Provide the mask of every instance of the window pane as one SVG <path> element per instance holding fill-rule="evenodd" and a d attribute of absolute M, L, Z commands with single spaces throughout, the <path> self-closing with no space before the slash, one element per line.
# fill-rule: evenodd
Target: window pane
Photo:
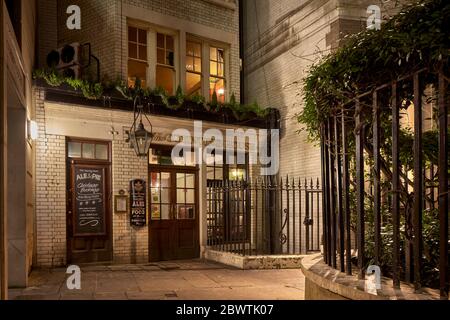
<path fill-rule="evenodd" d="M 185 174 L 179 174 L 178 172 L 177 177 L 177 188 L 185 188 Z"/>
<path fill-rule="evenodd" d="M 165 51 L 162 49 L 158 49 L 157 52 L 157 63 L 161 64 L 165 64 Z"/>
<path fill-rule="evenodd" d="M 166 36 L 166 49 L 172 51 L 174 51 L 174 38 L 171 36 Z"/>
<path fill-rule="evenodd" d="M 193 73 L 187 72 L 186 75 L 186 94 L 187 96 L 191 96 L 195 94 L 196 93 L 200 94 L 201 92 L 202 87 L 201 85 L 202 79 L 201 75 Z"/>
<path fill-rule="evenodd" d="M 201 44 L 197 43 L 195 43 L 194 46 L 194 56 L 197 57 L 201 58 L 202 57 L 201 50 L 202 52 L 201 48 Z"/>
<path fill-rule="evenodd" d="M 200 58 L 195 58 L 194 61 L 194 70 L 197 72 L 202 72 L 202 62 Z"/>
<path fill-rule="evenodd" d="M 81 143 L 71 142 L 68 145 L 68 156 L 72 158 L 80 158 L 82 157 L 81 152 Z"/>
<path fill-rule="evenodd" d="M 166 204 L 170 203 L 170 189 L 164 188 L 162 189 L 161 190 L 161 203 L 165 203 Z"/>
<path fill-rule="evenodd" d="M 170 66 L 174 66 L 174 52 L 168 51 L 166 53 L 166 60 L 165 64 Z"/>
<path fill-rule="evenodd" d="M 83 144 L 83 148 L 82 146 L 83 152 L 83 158 L 88 159 L 95 159 L 95 145 L 93 144 Z"/>
<path fill-rule="evenodd" d="M 172 206 L 168 205 L 161 205 L 161 219 L 164 220 L 169 220 L 170 218 L 170 207 Z"/>
<path fill-rule="evenodd" d="M 96 159 L 103 160 L 108 160 L 108 147 L 107 145 L 97 144 L 96 147 Z"/>
<path fill-rule="evenodd" d="M 195 190 L 193 189 L 190 189 L 186 190 L 186 203 L 193 204 L 191 203 L 195 203 Z"/>
<path fill-rule="evenodd" d="M 217 68 L 217 63 L 215 62 L 210 62 L 210 74 L 216 76 L 218 75 Z"/>
<path fill-rule="evenodd" d="M 215 91 L 219 102 L 224 103 L 225 101 L 225 83 L 224 79 L 217 78 L 213 77 L 211 77 L 210 80 L 210 99 Z"/>
<path fill-rule="evenodd" d="M 186 177 L 186 188 L 190 188 L 194 189 L 195 187 L 195 175 L 193 174 L 187 174 Z"/>
<path fill-rule="evenodd" d="M 137 53 L 137 45 L 132 43 L 129 43 L 128 47 L 129 57 L 131 58 L 136 59 L 138 58 Z"/>
<path fill-rule="evenodd" d="M 194 56 L 194 45 L 196 45 L 192 42 L 189 42 L 189 40 L 186 44 L 186 52 L 187 56 L 192 56 L 190 57 Z"/>
<path fill-rule="evenodd" d="M 139 43 L 142 44 L 146 45 L 147 43 L 147 34 L 146 30 L 139 29 Z"/>
<path fill-rule="evenodd" d="M 217 49 L 213 47 L 211 47 L 210 50 L 210 60 L 217 61 Z"/>
<path fill-rule="evenodd" d="M 177 209 L 177 219 L 181 220 L 194 219 L 195 217 L 195 211 L 194 206 L 190 206 L 180 205 Z"/>
<path fill-rule="evenodd" d="M 194 58 L 192 57 L 187 57 L 186 60 L 186 70 L 190 71 L 194 71 Z"/>
<path fill-rule="evenodd" d="M 221 62 L 220 64 L 219 62 L 218 67 L 217 75 L 223 77 L 224 75 L 224 66 Z"/>
<path fill-rule="evenodd" d="M 169 94 L 173 94 L 174 92 L 174 82 L 175 78 L 174 71 L 172 68 L 157 66 L 156 69 L 156 86 L 164 88 Z"/>
<path fill-rule="evenodd" d="M 143 62 L 134 61 L 130 60 L 128 63 L 128 85 L 130 86 L 134 86 L 136 79 L 140 79 L 142 84 L 142 87 L 146 87 L 147 69 L 147 64 Z"/>
<path fill-rule="evenodd" d="M 159 204 L 161 202 L 160 197 L 160 189 L 158 188 L 151 188 L 151 202 L 154 204 Z"/>
<path fill-rule="evenodd" d="M 159 177 L 160 179 L 160 174 L 158 173 L 151 173 L 151 179 L 150 183 L 151 187 L 158 188 L 160 187 L 160 182 Z"/>
<path fill-rule="evenodd" d="M 131 27 L 129 27 L 128 30 L 128 40 L 133 42 L 137 42 L 137 28 Z"/>
<path fill-rule="evenodd" d="M 165 46 L 164 35 L 159 33 L 157 35 L 157 47 L 159 48 L 163 48 L 164 50 Z"/>
<path fill-rule="evenodd" d="M 170 178 L 171 174 L 169 173 L 162 173 L 161 176 L 161 187 L 164 188 L 169 188 L 171 187 Z"/>
<path fill-rule="evenodd" d="M 152 220 L 159 220 L 161 218 L 160 207 L 159 205 L 153 205 L 151 208 L 151 216 Z"/>
<path fill-rule="evenodd" d="M 139 55 L 138 59 L 142 60 L 147 61 L 147 47 L 145 46 L 140 45 L 139 48 Z"/>
<path fill-rule="evenodd" d="M 177 203 L 180 204 L 184 204 L 186 201 L 186 190 L 184 189 L 177 189 Z"/>
<path fill-rule="evenodd" d="M 218 49 L 218 53 L 217 51 L 218 55 L 217 55 L 218 57 L 218 61 L 220 62 L 224 62 L 224 50 L 222 49 Z"/>

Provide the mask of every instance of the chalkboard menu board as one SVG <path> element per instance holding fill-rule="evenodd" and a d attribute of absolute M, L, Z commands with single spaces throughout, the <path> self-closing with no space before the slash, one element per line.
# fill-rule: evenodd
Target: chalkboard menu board
<path fill-rule="evenodd" d="M 131 212 L 130 217 L 130 222 L 132 226 L 141 227 L 146 225 L 146 185 L 145 181 L 140 179 L 130 181 L 130 191 L 131 195 L 130 200 L 130 208 Z"/>
<path fill-rule="evenodd" d="M 75 167 L 74 172 L 74 179 L 75 184 L 74 188 L 75 194 L 75 200 L 74 233 L 79 236 L 82 235 L 102 235 L 106 234 L 105 225 L 105 175 L 104 168 L 86 167 Z"/>

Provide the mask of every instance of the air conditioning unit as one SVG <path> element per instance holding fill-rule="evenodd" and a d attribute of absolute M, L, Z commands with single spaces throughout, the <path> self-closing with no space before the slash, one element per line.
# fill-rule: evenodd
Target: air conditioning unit
<path fill-rule="evenodd" d="M 68 44 L 56 50 L 50 52 L 47 57 L 47 63 L 48 67 L 56 69 L 60 71 L 64 76 L 76 78 L 77 79 L 81 77 L 81 45 L 78 43 L 71 43 L 73 44 Z"/>

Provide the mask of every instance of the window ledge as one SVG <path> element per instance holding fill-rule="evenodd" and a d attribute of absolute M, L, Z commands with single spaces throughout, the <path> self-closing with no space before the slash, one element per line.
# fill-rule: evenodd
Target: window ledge
<path fill-rule="evenodd" d="M 223 7 L 233 10 L 236 10 L 237 8 L 237 0 L 203 0 L 203 1 L 217 5 Z"/>

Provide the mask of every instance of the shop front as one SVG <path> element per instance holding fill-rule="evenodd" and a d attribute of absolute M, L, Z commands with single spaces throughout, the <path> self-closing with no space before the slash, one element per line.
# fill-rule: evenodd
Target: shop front
<path fill-rule="evenodd" d="M 207 185 L 215 181 L 244 179 L 251 174 L 248 166 L 195 162 L 195 154 L 199 154 L 207 143 L 203 141 L 200 146 L 194 145 L 177 158 L 172 157 L 172 150 L 180 140 L 172 133 L 181 129 L 193 134 L 195 130 L 193 120 L 151 115 L 154 136 L 147 156 L 139 157 L 130 145 L 129 134 L 134 115 L 132 111 L 119 110 L 109 106 L 99 108 L 85 105 L 47 100 L 43 92 L 37 92 L 37 116 L 40 133 L 37 143 L 37 175 L 36 179 L 37 205 L 37 266 L 53 267 L 69 264 L 102 263 L 119 263 L 123 264 L 199 258 L 203 250 L 208 246 L 207 223 Z M 203 122 L 203 130 L 214 129 L 223 132 L 235 125 Z"/>

